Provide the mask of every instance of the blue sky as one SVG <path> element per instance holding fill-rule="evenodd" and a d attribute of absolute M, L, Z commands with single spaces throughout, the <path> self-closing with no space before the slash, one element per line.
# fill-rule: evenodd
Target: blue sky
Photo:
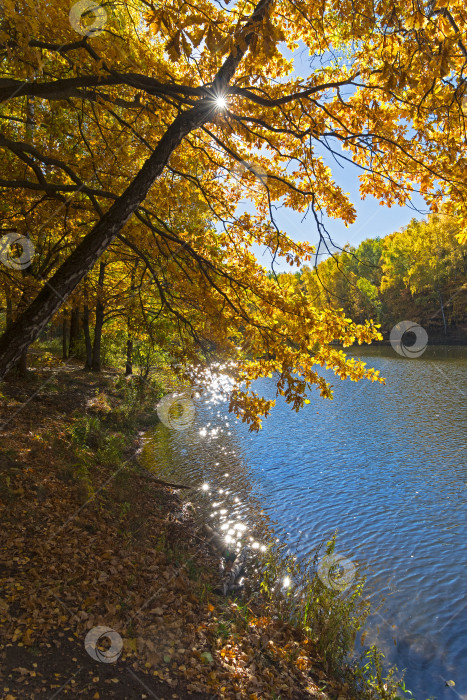
<path fill-rule="evenodd" d="M 380 205 L 378 200 L 368 195 L 365 200 L 360 199 L 358 175 L 362 172 L 357 166 L 343 160 L 337 162 L 323 147 L 322 152 L 324 162 L 330 166 L 337 184 L 341 186 L 344 192 L 348 192 L 357 212 L 356 222 L 347 228 L 341 220 L 324 218 L 323 222 L 336 246 L 342 247 L 347 243 L 356 246 L 362 241 L 368 238 L 382 237 L 399 229 L 408 224 L 413 217 L 420 219 L 426 215 L 427 207 L 422 197 L 414 193 L 412 201 L 415 210 L 409 206 L 401 207 L 397 206 L 389 207 Z M 296 241 L 318 242 L 318 233 L 312 212 L 303 221 L 303 215 L 283 207 L 275 215 L 277 225 Z M 307 48 L 302 43 L 293 54 L 283 45 L 281 49 L 285 57 L 294 59 L 293 76 L 307 76 L 312 72 L 317 63 L 326 62 L 325 56 L 313 61 L 309 57 Z M 272 255 L 256 246 L 253 250 L 260 263 L 269 268 Z M 277 260 L 273 268 L 278 272 L 291 268 Z M 245 201 L 240 208 L 253 213 L 255 207 L 249 202 Z M 336 151 L 341 151 L 338 143 L 333 144 Z M 342 151 L 348 159 L 350 153 Z M 328 256 L 324 252 L 320 260 Z"/>
<path fill-rule="evenodd" d="M 341 220 L 324 218 L 323 221 L 335 245 L 341 247 L 348 243 L 356 247 L 362 241 L 368 238 L 382 237 L 395 231 L 408 224 L 413 217 L 420 219 L 426 214 L 427 210 L 424 200 L 418 195 L 413 196 L 412 204 L 417 207 L 419 212 L 408 206 L 403 207 L 395 206 L 389 207 L 380 205 L 378 200 L 368 195 L 364 201 L 360 197 L 358 176 L 361 171 L 355 166 L 349 163 L 344 163 L 342 168 L 328 159 L 325 161 L 332 167 L 336 180 L 340 184 L 344 191 L 350 193 L 350 198 L 357 211 L 357 218 L 355 223 L 347 227 Z M 302 215 L 282 206 L 275 214 L 275 219 L 280 229 L 284 231 L 296 241 L 306 241 L 317 244 L 318 240 L 318 235 L 314 218 L 311 211 L 304 221 Z M 254 246 L 253 251 L 261 264 L 269 268 L 271 260 L 271 254 L 263 250 L 258 246 Z M 275 271 L 284 271 L 290 269 L 286 264 L 279 260 L 274 265 Z M 253 213 L 255 207 L 248 201 L 244 201 L 240 208 Z M 318 259 L 322 260 L 328 255 L 324 254 Z"/>

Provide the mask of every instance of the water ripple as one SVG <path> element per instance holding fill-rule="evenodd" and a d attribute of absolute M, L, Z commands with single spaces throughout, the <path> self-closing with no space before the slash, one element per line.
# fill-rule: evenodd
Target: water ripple
<path fill-rule="evenodd" d="M 381 370 L 388 383 L 383 387 L 372 384 L 336 383 L 334 402 L 324 402 L 315 395 L 305 410 L 296 415 L 280 400 L 259 435 L 251 435 L 242 424 L 236 424 L 221 401 L 197 401 L 197 419 L 192 429 L 179 434 L 159 425 L 146 446 L 146 461 L 152 463 L 164 479 L 209 486 L 209 491 L 197 491 L 220 525 L 241 520 L 249 525 L 246 537 L 256 538 L 255 523 L 267 518 L 298 555 L 307 555 L 338 528 L 339 550 L 358 563 L 368 576 L 369 594 L 376 602 L 386 595 L 382 608 L 369 624 L 367 641 L 378 642 L 389 662 L 407 670 L 405 682 L 419 700 L 434 695 L 439 700 L 467 697 L 467 601 L 464 594 L 467 565 L 466 518 L 467 514 L 466 405 L 467 353 L 462 348 L 436 348 L 415 361 L 397 357 L 390 348 L 362 351 L 366 363 Z M 255 387 L 274 399 L 274 381 L 265 379 Z M 455 680 L 455 690 L 447 687 L 446 680 Z"/>

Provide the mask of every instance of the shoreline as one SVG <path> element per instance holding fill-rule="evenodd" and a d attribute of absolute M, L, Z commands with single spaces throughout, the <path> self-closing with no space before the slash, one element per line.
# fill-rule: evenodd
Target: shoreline
<path fill-rule="evenodd" d="M 2 383 L 1 418 L 5 419 L 23 406 L 6 435 L 0 474 L 1 521 L 5 539 L 1 556 L 1 576 L 4 595 L 1 610 L 1 679 L 6 699 L 43 697 L 43 687 L 52 694 L 64 685 L 61 695 L 108 698 L 144 697 L 146 685 L 156 697 L 231 698 L 271 697 L 278 687 L 283 697 L 328 699 L 335 696 L 319 690 L 322 678 L 338 692 L 337 680 L 328 679 L 321 661 L 310 654 L 304 657 L 296 632 L 252 609 L 246 618 L 238 603 L 212 593 L 219 582 L 216 558 L 209 549 L 208 538 L 194 528 L 190 513 L 174 490 L 145 475 L 133 464 L 145 428 L 122 414 L 119 394 L 127 385 L 115 392 L 116 373 L 106 372 L 96 378 L 71 365 L 64 370 L 45 370 L 28 379 Z M 101 663 L 90 657 L 83 645 L 87 633 L 98 625 L 114 629 L 124 644 L 117 664 Z M 102 431 L 108 419 L 128 422 L 118 463 L 114 430 Z M 285 647 L 302 661 L 297 665 L 279 653 Z M 25 428 L 34 426 L 34 436 Z"/>
<path fill-rule="evenodd" d="M 89 698 L 224 698 L 228 700 L 257 700 L 276 697 L 296 699 L 347 700 L 381 697 L 352 672 L 334 664 L 355 631 L 351 620 L 323 585 L 319 589 L 320 604 L 313 611 L 317 621 L 322 614 L 323 636 L 288 621 L 292 602 L 273 590 L 248 596 L 220 595 L 219 553 L 211 550 L 212 535 L 196 525 L 191 510 L 173 487 L 157 477 L 136 461 L 147 429 L 158 422 L 153 406 L 164 391 L 160 380 L 151 388 L 126 379 L 112 369 L 95 376 L 84 372 L 76 365 L 38 370 L 27 378 L 1 384 L 1 419 L 14 418 L 3 435 L 5 447 L 0 465 L 0 522 L 6 536 L 0 559 L 0 576 L 5 593 L 0 610 L 1 679 L 6 699 L 45 697 L 42 691 Z M 114 631 L 123 646 L 116 663 L 102 663 L 92 657 L 84 642 L 90 632 L 103 626 Z M 289 563 L 281 561 L 278 551 L 270 551 L 267 562 L 276 579 Z M 333 646 L 325 646 L 326 615 L 332 616 Z"/>

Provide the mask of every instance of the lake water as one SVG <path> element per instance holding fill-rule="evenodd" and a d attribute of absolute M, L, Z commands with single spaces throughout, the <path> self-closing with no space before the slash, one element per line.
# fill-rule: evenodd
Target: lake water
<path fill-rule="evenodd" d="M 355 354 L 380 371 L 387 381 L 386 387 L 367 382 L 353 383 L 332 379 L 336 394 L 332 403 L 316 397 L 297 415 L 280 398 L 259 434 L 252 434 L 226 411 L 226 403 L 214 393 L 195 401 L 196 416 L 189 430 L 172 430 L 160 423 L 146 439 L 144 457 L 163 479 L 197 487 L 190 499 L 198 502 L 216 528 L 226 528 L 239 521 L 252 527 L 242 535 L 257 547 L 262 544 L 254 528 L 256 522 L 267 520 L 298 556 L 308 554 L 338 530 L 337 550 L 367 575 L 368 591 L 374 602 L 384 599 L 381 609 L 369 619 L 366 645 L 375 641 L 385 654 L 387 662 L 406 670 L 405 681 L 417 700 L 434 697 L 438 700 L 467 699 L 467 467 L 466 450 L 467 418 L 467 348 L 429 347 L 420 359 L 401 358 L 389 347 L 359 349 Z M 262 380 L 256 386 L 267 398 L 275 395 L 273 380 Z"/>

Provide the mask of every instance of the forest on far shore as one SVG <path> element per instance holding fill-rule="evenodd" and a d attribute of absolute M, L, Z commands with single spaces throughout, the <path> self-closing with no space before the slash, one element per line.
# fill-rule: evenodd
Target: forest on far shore
<path fill-rule="evenodd" d="M 384 237 L 367 238 L 356 248 L 348 245 L 339 253 L 328 257 L 315 267 L 304 266 L 295 274 L 284 273 L 278 276 L 279 285 L 290 284 L 294 290 L 299 290 L 318 308 L 343 309 L 346 316 L 360 324 L 371 317 L 381 325 L 381 332 L 386 340 L 393 326 L 404 319 L 416 322 L 426 329 L 432 342 L 462 342 L 467 340 L 467 245 L 457 242 L 458 228 L 444 215 L 432 215 L 426 220 L 412 219 L 407 226 Z"/>

